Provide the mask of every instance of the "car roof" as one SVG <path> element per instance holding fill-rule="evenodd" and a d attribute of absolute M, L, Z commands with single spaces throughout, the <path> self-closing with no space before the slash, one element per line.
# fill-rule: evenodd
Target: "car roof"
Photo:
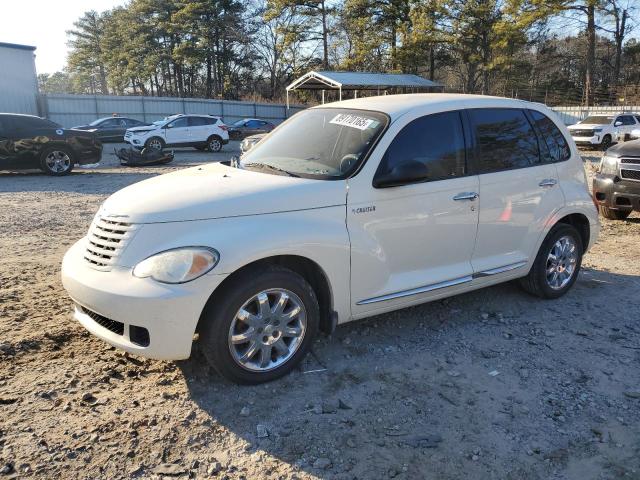
<path fill-rule="evenodd" d="M 312 108 L 348 108 L 378 111 L 388 114 L 391 118 L 396 118 L 414 109 L 427 106 L 445 109 L 491 108 L 530 108 L 534 106 L 546 110 L 544 105 L 516 99 L 481 95 L 436 93 L 423 93 L 421 94 L 404 94 L 367 97 L 340 101 L 317 106 Z"/>

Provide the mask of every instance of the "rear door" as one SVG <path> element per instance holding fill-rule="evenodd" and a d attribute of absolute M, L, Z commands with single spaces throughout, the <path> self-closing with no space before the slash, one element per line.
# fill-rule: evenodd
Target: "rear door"
<path fill-rule="evenodd" d="M 215 119 L 211 118 L 203 117 L 199 117 L 195 116 L 189 118 L 191 141 L 194 142 L 204 143 L 208 138 L 211 134 L 212 130 L 211 122 L 215 123 Z"/>
<path fill-rule="evenodd" d="M 564 204 L 564 197 L 558 183 L 558 176 L 554 163 L 542 163 L 538 137 L 530 119 L 524 110 L 507 108 L 485 108 L 468 110 L 475 146 L 474 151 L 475 167 L 479 175 L 479 220 L 477 237 L 472 259 L 474 274 L 482 276 L 496 274 L 521 268 L 536 254 L 534 249 L 547 221 L 557 209 Z"/>
<path fill-rule="evenodd" d="M 636 127 L 636 123 L 635 119 L 633 115 L 622 115 L 618 118 L 621 122 L 621 126 L 617 128 L 619 132 L 619 141 L 624 141 L 628 139 L 631 132 Z"/>

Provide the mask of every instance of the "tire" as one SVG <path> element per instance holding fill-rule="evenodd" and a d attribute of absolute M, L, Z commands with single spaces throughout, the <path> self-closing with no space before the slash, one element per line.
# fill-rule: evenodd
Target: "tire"
<path fill-rule="evenodd" d="M 211 152 L 219 152 L 222 150 L 222 146 L 223 146 L 222 140 L 219 136 L 215 135 L 213 135 L 207 139 L 207 150 Z"/>
<path fill-rule="evenodd" d="M 603 138 L 600 145 L 601 150 L 604 151 L 611 147 L 612 143 L 612 139 L 610 135 L 608 134 L 603 137 Z"/>
<path fill-rule="evenodd" d="M 273 266 L 261 272 L 251 270 L 238 274 L 207 306 L 203 315 L 204 324 L 200 332 L 201 349 L 209 364 L 228 380 L 243 384 L 257 384 L 274 380 L 287 374 L 304 358 L 316 336 L 319 324 L 319 306 L 315 292 L 305 279 L 291 270 Z M 283 315 L 275 313 L 283 293 L 287 295 L 282 311 Z M 259 301 L 265 306 L 261 313 Z"/>
<path fill-rule="evenodd" d="M 144 147 L 146 148 L 158 150 L 163 150 L 165 146 L 165 144 L 164 140 L 159 137 L 152 137 L 146 141 Z"/>
<path fill-rule="evenodd" d="M 603 206 L 599 206 L 599 210 L 603 217 L 613 220 L 624 220 L 631 214 L 632 210 L 616 210 Z"/>
<path fill-rule="evenodd" d="M 533 295 L 546 299 L 558 298 L 567 293 L 576 281 L 580 269 L 584 247 L 579 232 L 571 225 L 559 223 L 554 226 L 548 234 L 541 246 L 531 269 L 528 275 L 519 281 L 524 290 Z M 550 267 L 554 266 L 551 257 L 554 249 L 558 253 L 558 244 L 567 239 L 574 248 L 566 257 L 558 255 L 555 256 L 563 263 L 556 263 L 554 272 L 550 272 Z M 555 281 L 561 280 L 557 284 L 553 285 L 553 273 L 556 273 Z M 565 274 L 569 271 L 568 265 L 572 265 L 572 270 L 567 278 Z"/>
<path fill-rule="evenodd" d="M 49 175 L 56 176 L 61 176 L 69 174 L 73 169 L 75 162 L 73 153 L 68 149 L 64 147 L 49 147 L 43 151 L 40 157 L 40 169 Z"/>

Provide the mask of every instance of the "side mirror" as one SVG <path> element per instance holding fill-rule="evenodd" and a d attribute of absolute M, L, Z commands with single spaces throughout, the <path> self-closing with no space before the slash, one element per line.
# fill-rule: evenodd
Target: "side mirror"
<path fill-rule="evenodd" d="M 390 172 L 383 174 L 374 176 L 373 186 L 376 188 L 382 188 L 398 186 L 424 181 L 428 176 L 428 169 L 423 163 L 413 160 L 410 160 L 397 164 Z"/>
<path fill-rule="evenodd" d="M 614 126 L 617 127 L 622 125 L 622 121 L 618 120 L 616 122 L 615 120 Z"/>

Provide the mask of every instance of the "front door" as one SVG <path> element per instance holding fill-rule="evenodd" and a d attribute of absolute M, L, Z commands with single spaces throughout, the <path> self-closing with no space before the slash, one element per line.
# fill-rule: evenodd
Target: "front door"
<path fill-rule="evenodd" d="M 565 202 L 559 184 L 555 164 L 542 162 L 536 132 L 523 109 L 497 109 L 469 109 L 471 127 L 476 140 L 475 159 L 476 167 L 479 174 L 479 220 L 476 244 L 472 259 L 474 273 L 482 275 L 502 272 L 524 267 L 529 260 L 536 255 L 535 246 L 548 218 Z"/>
<path fill-rule="evenodd" d="M 423 116 L 411 121 L 399 131 L 386 150 L 375 175 L 378 178 L 394 170 L 399 171 L 405 162 L 418 162 L 424 166 L 426 174 L 424 178 L 393 187 L 373 188 L 370 177 L 359 175 L 350 180 L 347 209 L 347 224 L 351 242 L 351 282 L 352 312 L 355 317 L 419 302 L 460 284 L 470 282 L 472 273 L 471 260 L 478 220 L 478 177 L 470 174 L 466 162 L 466 153 L 461 114 L 456 111 Z"/>
<path fill-rule="evenodd" d="M 165 141 L 167 145 L 173 145 L 188 144 L 191 140 L 190 136 L 189 119 L 188 117 L 179 117 L 168 124 L 165 128 Z"/>

